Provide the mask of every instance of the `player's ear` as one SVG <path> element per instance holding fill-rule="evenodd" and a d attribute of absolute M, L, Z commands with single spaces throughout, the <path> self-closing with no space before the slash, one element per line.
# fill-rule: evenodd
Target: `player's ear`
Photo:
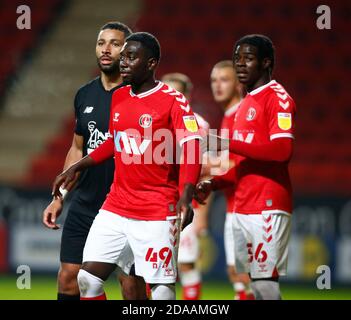
<path fill-rule="evenodd" d="M 148 63 L 148 69 L 151 70 L 155 70 L 158 63 L 158 60 L 155 58 L 149 58 Z"/>
<path fill-rule="evenodd" d="M 271 67 L 272 62 L 270 58 L 267 57 L 263 59 L 262 63 L 263 69 L 267 70 L 268 69 Z"/>

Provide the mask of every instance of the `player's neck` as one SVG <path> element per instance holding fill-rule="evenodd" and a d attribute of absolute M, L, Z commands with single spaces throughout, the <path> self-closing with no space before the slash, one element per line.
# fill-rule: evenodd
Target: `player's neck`
<path fill-rule="evenodd" d="M 133 93 L 136 94 L 140 94 L 144 92 L 146 92 L 154 88 L 157 84 L 157 83 L 154 78 L 151 78 L 146 81 L 140 84 L 134 83 L 131 84 Z"/>
<path fill-rule="evenodd" d="M 241 99 L 241 97 L 238 93 L 238 95 L 236 95 L 229 101 L 223 105 L 223 108 L 224 112 L 231 108 L 233 106 L 239 103 Z"/>
<path fill-rule="evenodd" d="M 247 92 L 250 92 L 270 82 L 271 81 L 271 77 L 270 74 L 265 74 L 253 84 L 251 85 L 247 85 Z"/>
<path fill-rule="evenodd" d="M 101 81 L 103 86 L 106 91 L 109 91 L 122 83 L 122 79 L 119 73 L 110 75 L 104 74 L 106 73 L 101 72 Z"/>

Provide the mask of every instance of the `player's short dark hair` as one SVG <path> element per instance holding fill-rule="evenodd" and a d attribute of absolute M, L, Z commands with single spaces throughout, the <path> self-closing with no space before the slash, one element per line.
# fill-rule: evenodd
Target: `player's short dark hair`
<path fill-rule="evenodd" d="M 125 37 L 127 37 L 132 34 L 132 30 L 126 25 L 123 23 L 116 21 L 112 21 L 105 24 L 101 27 L 100 31 L 108 29 L 117 30 L 118 30 L 124 33 Z"/>
<path fill-rule="evenodd" d="M 259 59 L 262 60 L 265 58 L 269 58 L 271 60 L 271 64 L 270 68 L 272 72 L 275 62 L 275 49 L 273 44 L 270 38 L 264 35 L 256 34 L 250 34 L 252 35 L 247 35 L 243 37 L 236 42 L 234 46 L 234 54 L 235 54 L 237 47 L 243 44 L 246 44 L 254 46 L 257 48 L 258 56 Z"/>
<path fill-rule="evenodd" d="M 126 42 L 129 41 L 133 41 L 140 42 L 143 47 L 148 51 L 149 57 L 150 58 L 154 58 L 158 61 L 160 60 L 161 54 L 160 44 L 156 37 L 151 34 L 147 32 L 136 32 L 127 37 Z"/>

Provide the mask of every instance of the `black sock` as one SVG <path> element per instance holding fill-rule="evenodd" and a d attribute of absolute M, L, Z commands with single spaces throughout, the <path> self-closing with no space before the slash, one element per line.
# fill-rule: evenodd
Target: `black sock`
<path fill-rule="evenodd" d="M 69 295 L 61 293 L 58 293 L 57 296 L 57 300 L 80 300 L 80 295 Z"/>

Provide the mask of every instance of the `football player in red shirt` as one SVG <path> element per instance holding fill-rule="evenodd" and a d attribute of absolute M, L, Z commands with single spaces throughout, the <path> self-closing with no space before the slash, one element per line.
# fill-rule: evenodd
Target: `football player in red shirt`
<path fill-rule="evenodd" d="M 242 38 L 235 44 L 233 60 L 239 81 L 245 86 L 247 94 L 241 103 L 235 117 L 233 128 L 233 139 L 224 139 L 210 134 L 207 147 L 211 150 L 228 150 L 234 154 L 235 167 L 224 176 L 211 179 L 210 187 L 199 184 L 197 198 L 205 197 L 209 189 L 214 190 L 219 189 L 226 185 L 235 184 L 233 226 L 235 242 L 236 265 L 239 272 L 244 271 L 249 272 L 252 282 L 252 287 L 256 299 L 280 299 L 279 277 L 286 275 L 288 248 L 288 241 L 290 233 L 290 218 L 292 211 L 292 191 L 288 169 L 288 164 L 293 152 L 293 148 L 295 112 L 295 102 L 281 85 L 271 78 L 275 60 L 273 44 L 268 37 L 261 35 L 249 35 Z"/>
<path fill-rule="evenodd" d="M 114 91 L 122 85 L 122 81 L 119 71 L 119 54 L 126 37 L 132 33 L 129 27 L 119 22 L 107 22 L 99 32 L 96 44 L 96 52 L 97 60 L 101 75 L 80 88 L 77 93 L 74 102 L 76 124 L 71 147 L 67 154 L 64 169 L 66 169 L 104 141 L 108 133 L 111 98 Z M 74 189 L 62 234 L 60 256 L 60 268 L 58 274 L 58 300 L 80 300 L 77 276 L 82 263 L 83 250 L 86 239 L 94 219 L 105 198 L 113 178 L 114 166 L 113 159 L 86 171 L 78 179 L 76 188 Z M 123 298 L 130 300 L 145 297 L 145 283 L 141 277 L 129 276 L 119 273 L 118 277 L 121 284 Z M 64 201 L 62 197 L 56 197 L 48 206 L 43 213 L 43 224 L 52 229 L 58 229 L 56 222 L 62 212 Z"/>
<path fill-rule="evenodd" d="M 210 80 L 212 92 L 215 102 L 219 104 L 224 112 L 224 116 L 222 120 L 220 136 L 224 138 L 230 138 L 234 135 L 232 129 L 236 112 L 242 99 L 242 86 L 239 82 L 231 60 L 223 60 L 215 64 L 211 72 Z M 235 266 L 235 254 L 234 246 L 235 246 L 232 227 L 235 185 L 231 184 L 232 185 L 223 190 L 225 194 L 227 205 L 227 209 L 224 228 L 224 243 L 228 276 L 235 293 L 234 300 L 246 300 L 252 297 L 249 286 L 250 279 L 246 273 L 237 274 Z M 225 174 L 230 168 L 234 167 L 234 154 L 226 154 L 228 161 L 223 163 L 218 174 Z M 226 155 L 222 154 L 222 159 Z M 222 152 L 227 153 L 228 151 Z"/>
<path fill-rule="evenodd" d="M 115 161 L 115 175 L 110 191 L 91 228 L 84 249 L 82 267 L 78 275 L 78 282 L 82 299 L 106 299 L 102 284 L 117 266 L 128 273 L 134 261 L 136 275 L 141 276 L 151 285 L 153 300 L 168 300 L 175 299 L 175 283 L 177 276 L 177 251 L 179 231 L 178 221 L 182 213 L 181 231 L 191 222 L 193 217 L 191 202 L 201 169 L 200 135 L 195 117 L 185 97 L 160 81 L 155 81 L 155 71 L 160 59 L 160 46 L 157 39 L 149 33 L 139 32 L 128 37 L 120 55 L 120 74 L 127 85 L 115 91 L 112 98 L 110 122 L 110 137 L 106 142 L 58 176 L 53 184 L 53 195 L 60 196 L 59 188 L 72 182 L 76 174 L 86 168 L 114 157 Z M 179 199 L 178 188 L 179 166 L 176 162 L 179 146 L 183 147 L 186 178 L 183 192 Z"/>

